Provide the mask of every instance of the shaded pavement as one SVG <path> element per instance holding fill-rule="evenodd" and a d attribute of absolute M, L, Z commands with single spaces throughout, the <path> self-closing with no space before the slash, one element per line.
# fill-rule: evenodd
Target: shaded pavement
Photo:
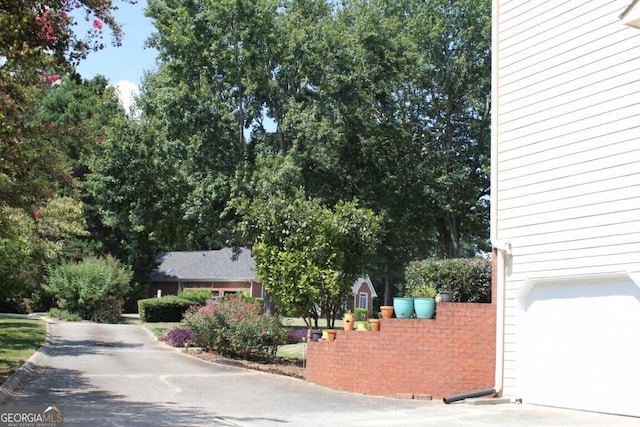
<path fill-rule="evenodd" d="M 50 322 L 48 342 L 32 360 L 32 366 L 15 392 L 3 405 L 55 405 L 63 410 L 65 426 L 357 426 L 408 426 L 441 425 L 451 426 L 542 425 L 619 426 L 640 424 L 639 419 L 524 405 L 509 404 L 476 406 L 463 403 L 446 405 L 439 401 L 413 401 L 366 396 L 327 389 L 297 379 L 208 362 L 187 356 L 159 342 L 144 327 L 137 325 L 104 325 L 89 323 Z"/>

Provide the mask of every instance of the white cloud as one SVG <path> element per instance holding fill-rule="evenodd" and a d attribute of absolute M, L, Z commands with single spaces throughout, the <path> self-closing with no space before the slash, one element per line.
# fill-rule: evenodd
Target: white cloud
<path fill-rule="evenodd" d="M 135 99 L 139 94 L 139 89 L 137 85 L 129 81 L 121 80 L 114 85 L 115 90 L 121 104 L 127 113 L 131 113 L 131 107 L 135 105 Z"/>

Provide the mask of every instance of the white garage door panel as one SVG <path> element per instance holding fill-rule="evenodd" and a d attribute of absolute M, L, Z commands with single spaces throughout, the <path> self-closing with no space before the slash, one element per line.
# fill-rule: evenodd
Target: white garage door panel
<path fill-rule="evenodd" d="M 640 288 L 629 279 L 618 278 L 603 281 L 549 282 L 535 285 L 521 302 L 523 309 L 518 335 L 518 379 L 521 396 L 524 402 L 594 411 L 640 416 L 640 302 Z"/>

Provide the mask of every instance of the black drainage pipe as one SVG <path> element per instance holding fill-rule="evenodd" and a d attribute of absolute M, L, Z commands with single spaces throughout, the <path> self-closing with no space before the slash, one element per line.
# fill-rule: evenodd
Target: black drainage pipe
<path fill-rule="evenodd" d="M 479 390 L 458 394 L 449 396 L 443 398 L 443 403 L 447 404 L 466 399 L 467 398 L 473 398 L 480 397 L 497 393 L 495 389 L 482 389 L 484 390 Z"/>

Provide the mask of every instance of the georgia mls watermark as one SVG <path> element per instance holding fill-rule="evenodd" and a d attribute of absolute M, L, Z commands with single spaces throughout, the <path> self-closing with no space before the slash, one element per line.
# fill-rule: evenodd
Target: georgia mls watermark
<path fill-rule="evenodd" d="M 62 409 L 56 406 L 12 406 L 6 407 L 0 406 L 0 427 L 63 427 L 63 414 Z"/>

